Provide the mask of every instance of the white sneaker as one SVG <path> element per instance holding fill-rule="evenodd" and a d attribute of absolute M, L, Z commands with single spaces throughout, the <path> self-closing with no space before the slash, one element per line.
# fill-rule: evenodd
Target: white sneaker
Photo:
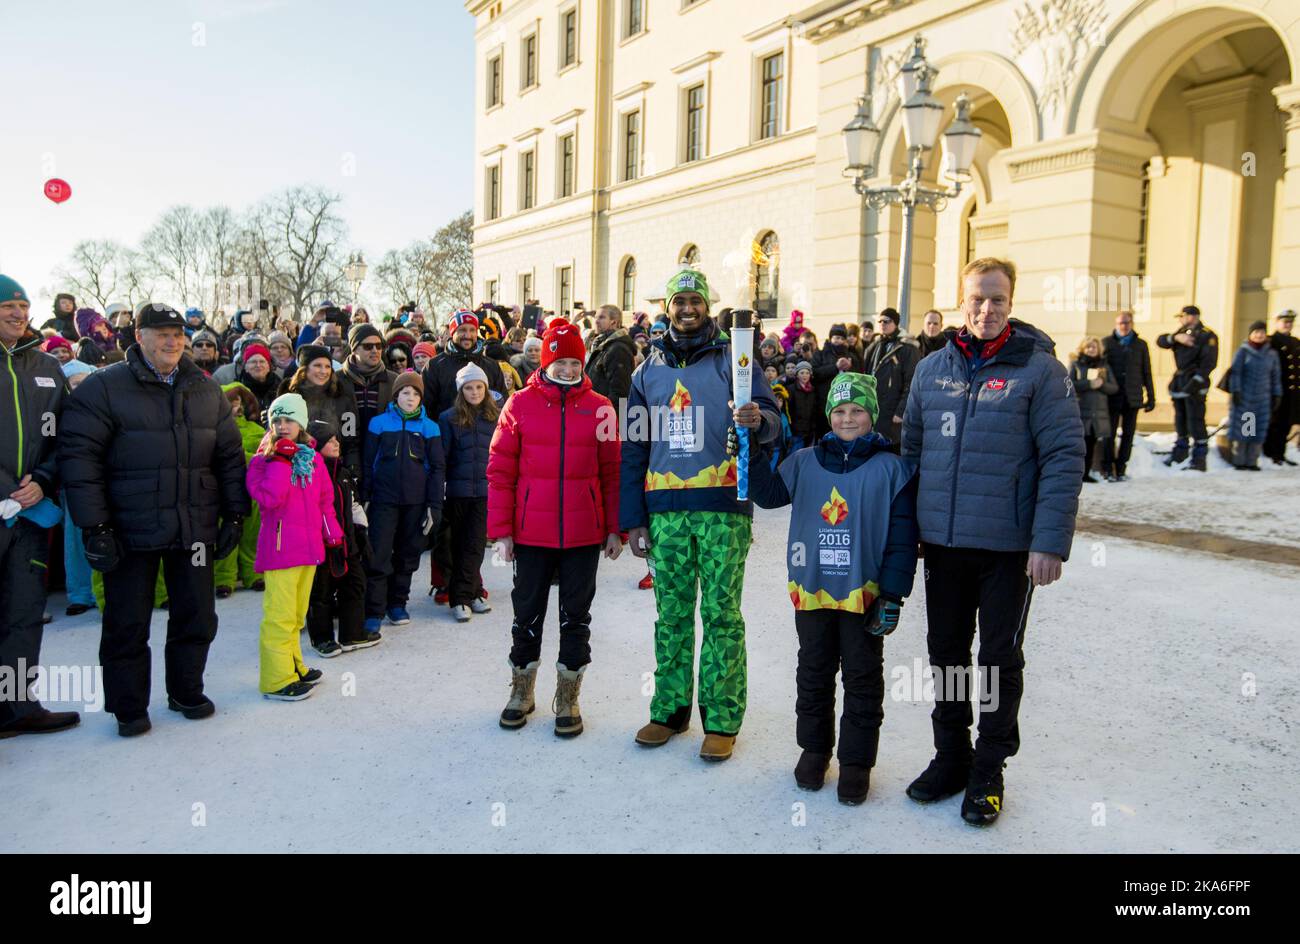
<path fill-rule="evenodd" d="M 476 598 L 470 602 L 470 607 L 475 614 L 483 614 L 492 612 L 492 607 L 484 598 Z"/>
<path fill-rule="evenodd" d="M 469 622 L 472 616 L 469 606 L 459 605 L 452 608 L 452 612 L 458 622 Z"/>

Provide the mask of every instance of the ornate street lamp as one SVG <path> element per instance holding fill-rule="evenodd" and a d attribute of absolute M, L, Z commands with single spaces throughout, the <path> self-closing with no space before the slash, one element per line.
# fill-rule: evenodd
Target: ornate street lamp
<path fill-rule="evenodd" d="M 898 306 L 900 331 L 907 328 L 910 305 L 913 229 L 915 209 L 919 204 L 940 213 L 949 199 L 960 195 L 962 183 L 970 180 L 970 170 L 982 132 L 969 121 L 970 99 L 964 91 L 955 101 L 956 119 L 943 134 L 946 158 L 944 169 L 953 182 L 952 188 L 931 188 L 921 184 L 925 153 L 934 148 L 945 109 L 931 91 L 937 71 L 924 57 L 925 40 L 918 34 L 914 40 L 911 56 L 899 72 L 898 89 L 903 110 L 903 130 L 908 152 L 908 174 L 897 186 L 869 187 L 866 183 L 875 173 L 881 133 L 871 120 L 871 96 L 859 97 L 856 115 L 843 129 L 847 161 L 845 176 L 851 177 L 855 191 L 874 209 L 879 210 L 895 203 L 903 208 L 902 251 Z"/>
<path fill-rule="evenodd" d="M 354 308 L 357 306 L 360 287 L 364 281 L 368 268 L 360 251 L 350 257 L 344 269 L 344 274 L 352 289 L 352 300 Z"/>

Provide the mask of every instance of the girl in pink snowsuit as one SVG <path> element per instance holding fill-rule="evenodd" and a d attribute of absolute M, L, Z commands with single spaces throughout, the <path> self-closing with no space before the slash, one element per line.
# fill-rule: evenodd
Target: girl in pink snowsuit
<path fill-rule="evenodd" d="M 308 411 L 305 399 L 293 392 L 277 398 L 268 409 L 268 434 L 247 468 L 247 489 L 262 511 L 255 566 L 265 578 L 264 613 L 260 634 L 260 690 L 270 699 L 293 701 L 307 698 L 323 673 L 305 666 L 299 636 L 305 620 L 317 566 L 326 561 L 327 549 L 341 548 L 344 534 L 335 514 L 333 486 L 324 463 L 306 432 Z"/>

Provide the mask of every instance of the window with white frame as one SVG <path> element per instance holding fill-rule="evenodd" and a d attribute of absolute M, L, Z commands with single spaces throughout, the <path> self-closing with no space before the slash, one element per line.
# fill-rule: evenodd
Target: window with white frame
<path fill-rule="evenodd" d="M 562 198 L 572 196 L 576 191 L 576 132 L 570 132 L 560 136 L 557 141 L 557 197 Z"/>
<path fill-rule="evenodd" d="M 502 104 L 502 55 L 499 53 L 489 59 L 487 65 L 487 74 L 485 83 L 486 93 L 486 107 L 490 109 Z"/>
<path fill-rule="evenodd" d="M 485 281 L 485 290 L 486 300 L 491 304 L 497 304 L 498 300 L 498 285 L 499 283 L 497 279 L 490 279 Z"/>
<path fill-rule="evenodd" d="M 529 300 L 533 298 L 533 272 L 526 272 L 519 275 L 519 305 L 527 304 Z"/>
<path fill-rule="evenodd" d="M 639 177 L 641 146 L 641 134 L 642 118 L 640 108 L 625 113 L 622 117 L 622 143 L 621 147 L 622 161 L 622 180 L 627 181 L 635 180 Z"/>
<path fill-rule="evenodd" d="M 500 216 L 501 200 L 501 190 L 500 163 L 488 165 L 485 170 L 484 213 L 486 220 L 495 220 Z"/>
<path fill-rule="evenodd" d="M 521 44 L 520 85 L 521 90 L 525 90 L 535 87 L 538 83 L 538 34 L 534 32 L 522 38 Z"/>
<path fill-rule="evenodd" d="M 624 22 L 623 37 L 628 38 L 634 36 L 644 31 L 645 27 L 645 0 L 622 0 L 624 8 Z"/>
<path fill-rule="evenodd" d="M 519 210 L 531 209 L 536 203 L 536 148 L 520 153 L 519 176 Z"/>
<path fill-rule="evenodd" d="M 688 163 L 699 160 L 705 156 L 705 87 L 702 82 L 687 89 L 684 94 L 685 130 L 684 151 L 683 160 Z"/>
<path fill-rule="evenodd" d="M 621 307 L 625 312 L 632 311 L 635 307 L 635 284 L 637 271 L 635 258 L 629 256 L 622 266 L 621 277 Z"/>
<path fill-rule="evenodd" d="M 570 312 L 573 302 L 573 270 L 571 266 L 565 266 L 557 269 L 556 282 L 558 301 L 555 313 L 567 316 Z"/>
<path fill-rule="evenodd" d="M 559 60 L 559 66 L 561 70 L 576 64 L 578 59 L 578 9 L 574 7 L 564 11 L 560 15 Z"/>
<path fill-rule="evenodd" d="M 767 139 L 777 137 L 782 131 L 784 93 L 785 83 L 785 57 L 782 51 L 762 58 L 760 67 L 759 122 L 759 139 Z"/>

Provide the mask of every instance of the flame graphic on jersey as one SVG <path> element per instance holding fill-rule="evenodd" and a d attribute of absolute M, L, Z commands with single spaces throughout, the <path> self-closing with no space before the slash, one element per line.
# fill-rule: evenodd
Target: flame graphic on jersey
<path fill-rule="evenodd" d="M 870 581 L 863 587 L 853 590 L 846 599 L 838 600 L 826 589 L 808 590 L 792 579 L 788 584 L 788 591 L 795 609 L 802 611 L 823 609 L 865 614 L 879 594 L 879 588 L 875 581 Z"/>
<path fill-rule="evenodd" d="M 835 487 L 833 487 L 830 498 L 821 508 L 821 516 L 828 524 L 835 526 L 847 518 L 849 510 L 846 502 Z"/>
<path fill-rule="evenodd" d="M 689 477 L 684 479 L 672 472 L 665 473 L 652 471 L 647 471 L 644 487 L 644 491 L 670 490 L 696 488 L 736 487 L 737 481 L 737 462 L 734 457 L 716 466 L 709 466 Z"/>
<path fill-rule="evenodd" d="M 682 381 L 676 380 L 676 389 L 669 402 L 669 409 L 675 412 L 683 412 L 690 407 L 692 402 L 689 392 L 681 382 Z"/>

